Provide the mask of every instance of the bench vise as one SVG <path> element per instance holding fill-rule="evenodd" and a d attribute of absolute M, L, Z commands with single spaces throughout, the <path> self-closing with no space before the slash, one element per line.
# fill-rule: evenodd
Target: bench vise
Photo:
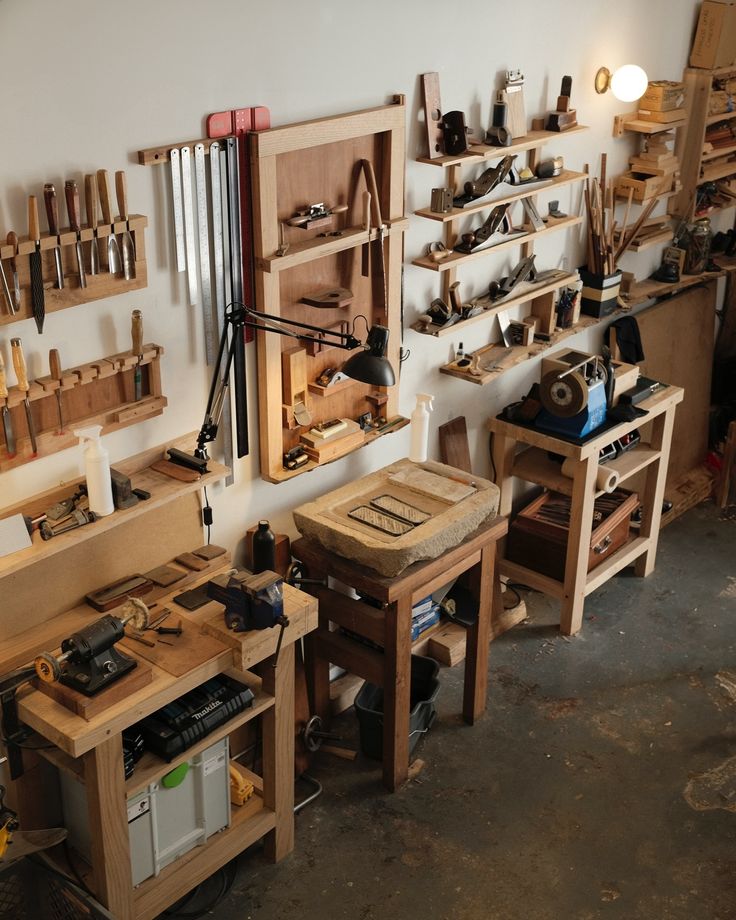
<path fill-rule="evenodd" d="M 225 606 L 225 619 L 227 627 L 235 632 L 269 628 L 279 625 L 286 625 L 283 609 L 283 579 L 274 572 L 266 571 L 255 575 L 245 572 L 227 573 L 213 577 L 207 584 L 207 593 L 210 598 L 217 601 Z"/>

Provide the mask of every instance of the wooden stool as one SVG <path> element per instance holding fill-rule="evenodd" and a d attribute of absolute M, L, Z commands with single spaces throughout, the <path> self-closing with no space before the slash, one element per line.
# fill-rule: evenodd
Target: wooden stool
<path fill-rule="evenodd" d="M 478 604 L 477 622 L 467 630 L 463 708 L 463 719 L 471 726 L 486 708 L 488 660 L 492 612 L 499 616 L 503 612 L 496 563 L 496 543 L 507 533 L 507 519 L 494 516 L 460 544 L 436 559 L 415 563 L 393 578 L 383 576 L 364 566 L 335 555 L 314 541 L 302 537 L 292 545 L 292 554 L 305 565 L 307 578 L 325 579 L 329 576 L 380 602 L 382 610 L 328 588 L 304 584 L 303 589 L 319 599 L 319 628 L 307 637 L 307 671 L 313 711 L 327 724 L 330 718 L 329 663 L 334 663 L 384 689 L 383 751 L 383 783 L 389 791 L 395 791 L 407 778 L 409 759 L 409 734 L 412 606 L 463 573 Z M 383 653 L 328 628 L 330 621 L 372 641 L 383 648 Z"/>

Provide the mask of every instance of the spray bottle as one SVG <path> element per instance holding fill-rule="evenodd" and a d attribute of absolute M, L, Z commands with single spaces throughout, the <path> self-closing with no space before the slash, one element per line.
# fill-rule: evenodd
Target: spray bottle
<path fill-rule="evenodd" d="M 411 416 L 411 439 L 409 459 L 414 462 L 422 462 L 427 461 L 429 428 L 429 419 L 434 397 L 428 394 L 418 393 L 416 399 L 416 406 Z"/>
<path fill-rule="evenodd" d="M 86 445 L 84 452 L 85 472 L 90 510 L 101 517 L 111 514 L 114 510 L 109 459 L 108 453 L 101 443 L 101 437 L 102 426 L 93 425 L 85 428 L 74 430 L 74 435 L 80 438 L 80 444 Z"/>

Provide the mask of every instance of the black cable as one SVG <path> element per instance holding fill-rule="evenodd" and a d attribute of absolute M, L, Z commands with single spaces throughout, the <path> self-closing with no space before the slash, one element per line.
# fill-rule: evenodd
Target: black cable
<path fill-rule="evenodd" d="M 211 544 L 211 519 L 212 521 L 211 508 L 207 493 L 207 488 L 205 485 L 203 491 L 204 491 L 205 507 L 202 512 L 206 511 L 210 514 L 205 515 L 203 519 L 205 520 L 207 532 L 207 544 Z"/>
<path fill-rule="evenodd" d="M 207 880 L 218 878 L 219 888 L 208 904 L 194 911 L 182 911 L 178 909 L 180 905 L 183 906 L 190 902 L 202 888 L 204 883 L 200 884 L 191 892 L 170 908 L 162 912 L 164 916 L 176 918 L 183 920 L 196 920 L 209 914 L 227 895 L 234 884 L 237 873 L 237 859 L 233 859 L 211 876 Z"/>
<path fill-rule="evenodd" d="M 494 433 L 490 431 L 489 438 L 489 458 L 492 471 L 492 481 L 498 485 L 498 483 L 496 483 L 497 473 L 495 465 L 493 458 L 493 443 Z"/>
<path fill-rule="evenodd" d="M 8 738 L 4 736 L 0 736 L 0 741 L 7 746 L 13 746 L 21 749 L 33 751 L 43 750 L 47 750 L 57 747 L 53 743 L 34 745 L 27 744 L 14 740 Z"/>
<path fill-rule="evenodd" d="M 516 609 L 520 605 L 522 601 L 521 595 L 517 589 L 508 583 L 506 583 L 506 590 L 504 595 L 510 591 L 516 596 L 516 603 L 512 606 L 508 607 L 504 604 L 504 610 L 508 611 Z"/>

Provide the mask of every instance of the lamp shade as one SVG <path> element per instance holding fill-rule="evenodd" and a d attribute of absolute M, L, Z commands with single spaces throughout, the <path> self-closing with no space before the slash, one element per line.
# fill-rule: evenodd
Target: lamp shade
<path fill-rule="evenodd" d="M 366 342 L 365 349 L 350 357 L 343 365 L 341 369 L 344 374 L 358 381 L 376 386 L 391 386 L 395 384 L 395 375 L 390 363 L 385 356 L 389 337 L 389 331 L 386 327 L 375 325 L 369 330 Z"/>
<path fill-rule="evenodd" d="M 647 89 L 648 79 L 646 72 L 639 65 L 628 64 L 616 69 L 611 78 L 610 87 L 615 97 L 624 102 L 632 102 L 641 98 Z"/>

